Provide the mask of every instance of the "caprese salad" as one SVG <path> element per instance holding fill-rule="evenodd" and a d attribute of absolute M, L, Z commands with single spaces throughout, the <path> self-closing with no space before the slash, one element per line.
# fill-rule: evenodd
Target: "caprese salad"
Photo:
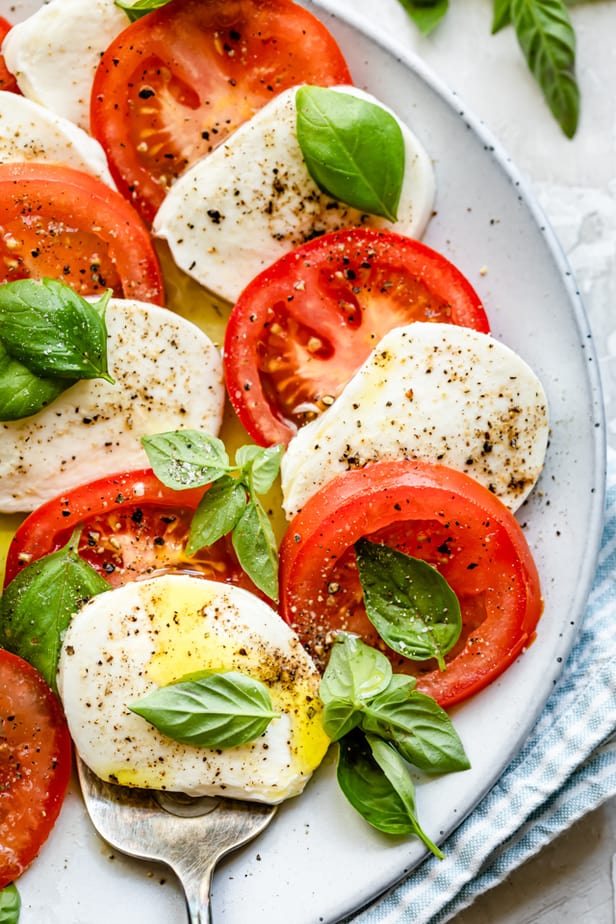
<path fill-rule="evenodd" d="M 276 802 L 299 795 L 334 741 L 338 748 L 337 782 L 350 802 L 377 830 L 419 836 L 434 854 L 442 855 L 416 819 L 410 766 L 432 774 L 468 769 L 468 759 L 446 710 L 489 685 L 531 644 L 543 605 L 534 559 L 514 513 L 537 483 L 548 443 L 548 410 L 541 382 L 520 356 L 490 335 L 489 315 L 468 280 L 447 258 L 419 241 L 433 210 L 435 184 L 431 161 L 411 126 L 354 83 L 341 51 L 321 21 L 290 0 L 136 0 L 52 0 L 19 24 L 4 22 L 0 82 L 0 506 L 7 558 L 0 612 L 0 805 L 0 899 L 17 920 L 19 901 L 14 882 L 33 860 L 58 816 L 70 774 L 72 743 L 95 774 L 117 784 Z"/>

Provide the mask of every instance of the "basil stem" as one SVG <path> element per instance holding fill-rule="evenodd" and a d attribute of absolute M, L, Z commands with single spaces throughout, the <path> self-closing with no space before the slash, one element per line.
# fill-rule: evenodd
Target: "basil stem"
<path fill-rule="evenodd" d="M 21 901 L 19 893 L 14 883 L 11 883 L 0 890 L 0 924 L 17 924 L 20 915 L 21 905 Z"/>
<path fill-rule="evenodd" d="M 81 605 L 92 596 L 110 589 L 110 585 L 88 564 L 77 555 L 78 532 L 75 532 L 66 546 L 28 565 L 16 575 L 7 587 L 0 602 L 0 645 L 10 651 L 19 655 L 38 669 L 52 689 L 56 689 L 56 672 L 64 630 Z"/>
<path fill-rule="evenodd" d="M 238 746 L 254 740 L 263 733 L 273 718 L 280 716 L 273 709 L 269 693 L 265 685 L 256 679 L 235 671 L 222 672 L 208 671 L 202 674 L 161 687 L 128 706 L 129 710 L 144 718 L 164 734 L 172 739 L 192 746 L 223 749 Z"/>
<path fill-rule="evenodd" d="M 460 606 L 456 595 L 439 572 L 429 564 L 381 544 L 362 539 L 355 546 L 359 573 L 363 591 L 367 615 L 385 642 L 395 651 L 412 660 L 423 660 L 435 657 L 442 671 L 446 669 L 445 657 L 459 638 L 462 624 Z"/>
<path fill-rule="evenodd" d="M 297 89 L 296 98 L 297 117 L 296 126 L 297 137 L 308 171 L 319 188 L 328 195 L 362 211 L 396 221 L 405 168 L 405 145 L 400 127 L 394 116 L 380 106 L 351 94 L 314 86 L 304 86 Z"/>
<path fill-rule="evenodd" d="M 187 555 L 193 555 L 203 548 L 211 545 L 229 533 L 240 564 L 257 587 L 274 600 L 278 600 L 278 560 L 276 539 L 269 519 L 257 495 L 269 490 L 278 476 L 283 446 L 260 447 L 253 445 L 241 446 L 236 453 L 235 465 L 231 465 L 223 443 L 211 435 L 192 430 L 163 433 L 142 438 L 142 442 L 155 474 L 166 486 L 177 489 L 209 485 L 194 514 L 186 549 Z"/>
<path fill-rule="evenodd" d="M 107 368 L 107 333 L 104 316 L 111 292 L 107 292 L 97 303 L 91 303 L 76 293 L 70 286 L 53 279 L 44 279 L 39 282 L 32 279 L 23 279 L 0 286 L 0 337 L 9 355 L 23 363 L 34 375 L 66 378 L 70 380 L 100 378 L 113 382 Z"/>

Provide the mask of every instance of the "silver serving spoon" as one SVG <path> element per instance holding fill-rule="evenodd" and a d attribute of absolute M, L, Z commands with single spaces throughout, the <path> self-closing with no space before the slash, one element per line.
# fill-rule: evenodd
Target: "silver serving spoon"
<path fill-rule="evenodd" d="M 133 857 L 155 860 L 164 863 L 174 871 L 183 887 L 190 924 L 211 924 L 210 891 L 211 876 L 218 860 L 234 849 L 248 842 L 265 829 L 275 814 L 276 806 L 224 798 L 192 798 L 182 794 L 144 790 L 107 783 L 97 778 L 77 755 L 77 768 L 84 801 L 91 820 L 98 833 L 114 848 Z"/>

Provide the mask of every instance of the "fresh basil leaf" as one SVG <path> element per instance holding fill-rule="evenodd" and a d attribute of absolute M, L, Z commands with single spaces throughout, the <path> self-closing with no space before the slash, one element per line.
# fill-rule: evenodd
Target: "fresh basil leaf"
<path fill-rule="evenodd" d="M 37 376 L 21 363 L 9 355 L 0 340 L 0 421 L 12 421 L 24 418 L 39 412 L 73 384 L 72 380 Z"/>
<path fill-rule="evenodd" d="M 186 546 L 186 553 L 190 556 L 202 548 L 212 545 L 236 527 L 246 507 L 247 501 L 247 492 L 243 484 L 227 475 L 224 475 L 213 483 L 203 496 L 192 518 L 188 540 Z"/>
<path fill-rule="evenodd" d="M 539 84 L 551 111 L 567 137 L 572 138 L 576 132 L 579 116 L 580 96 L 575 74 L 575 35 L 568 12 L 563 0 L 511 0 L 510 13 L 520 46 L 525 56 L 529 69 Z"/>
<path fill-rule="evenodd" d="M 166 5 L 171 0 L 135 0 L 135 2 L 124 2 L 124 0 L 115 0 L 115 5 L 126 13 L 130 21 L 133 22 L 150 12 Z"/>
<path fill-rule="evenodd" d="M 258 500 L 251 497 L 232 533 L 232 543 L 241 566 L 258 588 L 274 601 L 278 601 L 278 556 L 275 536 L 270 521 Z"/>
<path fill-rule="evenodd" d="M 503 28 L 511 24 L 511 0 L 493 0 L 493 5 L 492 34 L 495 34 Z"/>
<path fill-rule="evenodd" d="M 376 649 L 367 645 L 357 636 L 344 632 L 339 632 L 332 647 L 329 660 L 320 683 L 319 694 L 322 701 L 326 704 L 338 701 L 345 701 L 356 705 L 377 695 L 387 688 L 392 676 L 392 668 L 389 659 Z"/>
<path fill-rule="evenodd" d="M 376 737 L 365 736 L 356 730 L 340 740 L 337 768 L 337 779 L 342 792 L 350 803 L 371 826 L 385 833 L 393 835 L 417 834 L 437 857 L 442 858 L 443 854 L 426 836 L 420 827 L 415 815 L 414 785 L 404 762 L 394 749 Z"/>
<path fill-rule="evenodd" d="M 216 437 L 196 430 L 179 430 L 142 437 L 142 443 L 153 471 L 163 484 L 177 490 L 202 486 L 210 483 L 221 477 L 229 468 L 229 459 L 222 441 Z"/>
<path fill-rule="evenodd" d="M 460 607 L 456 595 L 436 569 L 424 562 L 381 544 L 362 539 L 355 546 L 359 571 L 367 614 L 383 640 L 395 651 L 412 660 L 424 660 L 435 657 L 442 671 L 446 668 L 444 656 L 455 644 L 459 637 L 462 625 Z"/>
<path fill-rule="evenodd" d="M 0 924 L 17 924 L 20 915 L 21 901 L 19 893 L 15 884 L 11 883 L 0 890 Z"/>
<path fill-rule="evenodd" d="M 328 195 L 362 211 L 396 221 L 405 168 L 405 144 L 399 124 L 391 114 L 378 105 L 350 94 L 316 86 L 302 86 L 297 90 L 296 99 L 297 118 L 296 127 L 298 141 L 308 170 L 317 185 Z"/>
<path fill-rule="evenodd" d="M 266 493 L 273 485 L 279 473 L 281 459 L 284 449 L 282 445 L 277 445 L 264 448 L 248 444 L 239 448 L 235 456 L 236 465 L 241 466 L 247 473 L 251 491 L 260 494 Z"/>
<path fill-rule="evenodd" d="M 366 739 L 374 760 L 388 780 L 406 811 L 414 833 L 420 838 L 432 853 L 440 859 L 444 856 L 440 850 L 429 838 L 418 823 L 415 806 L 415 788 L 405 763 L 396 750 L 376 736 L 366 735 Z"/>
<path fill-rule="evenodd" d="M 271 720 L 279 715 L 273 710 L 269 692 L 263 683 L 239 672 L 210 672 L 195 680 L 179 681 L 156 690 L 128 706 L 131 711 L 143 717 L 165 735 L 177 741 L 198 747 L 217 748 L 230 748 L 255 740 L 264 732 Z"/>
<path fill-rule="evenodd" d="M 359 724 L 363 714 L 356 707 L 355 703 L 337 699 L 326 703 L 324 706 L 322 714 L 322 723 L 324 731 L 332 741 L 336 741 L 343 737 Z"/>
<path fill-rule="evenodd" d="M 55 689 L 57 665 L 64 631 L 79 607 L 92 596 L 110 589 L 110 585 L 88 564 L 81 559 L 76 551 L 76 535 L 66 546 L 26 566 L 8 585 L 0 602 L 0 645 L 23 658 L 37 668 L 51 687 Z"/>
<path fill-rule="evenodd" d="M 81 379 L 103 378 L 112 383 L 107 364 L 107 330 L 101 305 L 107 306 L 111 292 L 104 294 L 96 308 L 67 285 L 51 278 L 39 281 L 23 279 L 0 286 L 0 324 L 1 338 L 9 354 L 37 375 Z"/>
<path fill-rule="evenodd" d="M 427 35 L 435 28 L 445 15 L 448 9 L 448 0 L 398 0 L 423 35 Z"/>
<path fill-rule="evenodd" d="M 430 697 L 414 689 L 414 682 L 389 688 L 371 701 L 366 707 L 361 719 L 361 727 L 365 732 L 374 734 L 390 742 L 407 761 L 429 773 L 440 773 L 461 771 L 469 768 L 470 764 L 461 741 L 448 714 Z"/>

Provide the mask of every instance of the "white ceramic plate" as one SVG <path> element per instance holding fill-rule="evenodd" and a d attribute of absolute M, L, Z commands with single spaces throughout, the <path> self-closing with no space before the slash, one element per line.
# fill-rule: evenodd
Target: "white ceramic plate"
<path fill-rule="evenodd" d="M 323 0 L 319 13 L 341 43 L 355 80 L 397 111 L 412 127 L 434 158 L 438 188 L 437 210 L 425 241 L 448 256 L 469 278 L 484 300 L 495 335 L 523 355 L 542 378 L 551 405 L 552 434 L 546 468 L 537 489 L 519 514 L 540 568 L 546 607 L 535 644 L 501 680 L 455 711 L 454 719 L 473 764 L 473 770 L 421 785 L 418 794 L 418 814 L 429 835 L 439 842 L 456 827 L 495 781 L 520 747 L 549 694 L 576 635 L 594 571 L 601 529 L 604 473 L 604 433 L 597 370 L 587 322 L 572 279 L 557 244 L 541 213 L 526 193 L 514 168 L 482 126 L 415 60 L 372 39 L 357 25 L 330 15 Z M 329 758 L 301 797 L 283 806 L 266 834 L 221 864 L 212 883 L 213 919 L 216 923 L 331 924 L 368 903 L 420 863 L 425 855 L 417 840 L 390 840 L 369 828 L 346 803 L 335 782 L 333 762 Z M 123 858 L 101 842 L 90 827 L 75 784 L 71 790 L 58 823 L 37 861 L 19 882 L 23 903 L 22 924 L 146 924 L 175 924 L 185 919 L 184 901 L 172 875 L 163 868 Z M 15 20 L 14 6 L 4 14 Z"/>

